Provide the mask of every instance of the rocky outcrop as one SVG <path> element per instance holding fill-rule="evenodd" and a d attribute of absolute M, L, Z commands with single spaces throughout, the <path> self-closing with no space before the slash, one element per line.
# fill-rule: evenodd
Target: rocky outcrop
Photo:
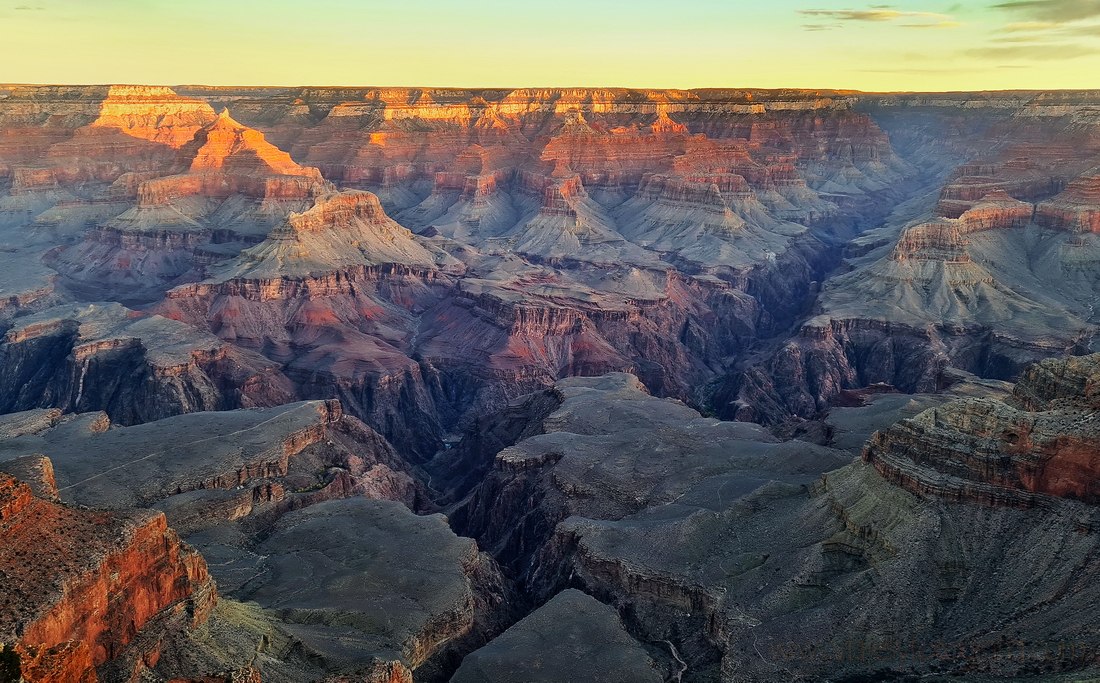
<path fill-rule="evenodd" d="M 149 621 L 166 610 L 186 611 L 190 624 L 197 625 L 205 621 L 217 597 L 203 558 L 185 544 L 167 526 L 163 513 L 105 513 L 68 507 L 34 496 L 29 486 L 0 473 L 0 536 L 5 607 L 0 620 L 0 639 L 15 644 L 22 660 L 24 681 L 95 681 L 95 668 L 117 656 Z"/>
<path fill-rule="evenodd" d="M 960 400 L 925 412 L 874 435 L 862 454 L 886 479 L 919 494 L 949 499 L 1028 507 L 1042 504 L 1052 496 L 1094 503 L 1100 502 L 1100 423 L 1096 422 L 1098 404 L 1094 389 L 1100 379 L 1100 354 L 1083 358 L 1044 361 L 1024 374 L 1007 404 L 987 399 Z"/>
<path fill-rule="evenodd" d="M 1032 412 L 1048 411 L 1063 408 L 1086 410 L 1100 409 L 1100 388 L 1097 363 L 1100 359 L 1095 355 L 1048 360 L 1028 367 L 1014 388 L 1010 403 L 1015 407 Z"/>
<path fill-rule="evenodd" d="M 256 280 L 340 272 L 363 267 L 398 266 L 426 271 L 434 270 L 438 261 L 443 265 L 461 268 L 454 259 L 450 259 L 421 242 L 410 232 L 387 216 L 375 195 L 362 191 L 346 191 L 319 196 L 311 208 L 303 212 L 290 214 L 284 224 L 270 233 L 264 242 L 244 252 L 232 267 L 215 275 L 217 279 Z"/>
<path fill-rule="evenodd" d="M 298 275 L 283 277 L 277 270 L 279 259 L 257 261 L 259 279 L 232 278 L 173 289 L 161 310 L 164 315 L 210 330 L 228 343 L 262 352 L 283 366 L 283 372 L 296 384 L 295 393 L 305 398 L 339 398 L 347 410 L 374 426 L 403 449 L 427 458 L 438 448 L 440 423 L 431 394 L 432 377 L 406 353 L 406 341 L 416 324 L 413 312 L 428 310 L 439 301 L 447 283 L 435 270 L 398 265 L 362 266 L 312 274 L 295 271 L 305 263 L 295 260 L 286 265 Z M 257 248 L 257 256 L 272 255 L 268 248 L 279 248 L 270 242 Z"/>
<path fill-rule="evenodd" d="M 289 383 L 269 361 L 168 319 L 137 313 L 117 304 L 66 306 L 22 318 L 7 332 L 0 347 L 4 370 L 0 372 L 0 386 L 4 386 L 0 410 L 10 412 L 39 407 L 54 407 L 73 412 L 106 411 L 116 423 L 132 424 L 187 412 L 284 403 L 293 397 Z"/>
<path fill-rule="evenodd" d="M 876 211 L 874 199 L 907 171 L 869 117 L 852 111 L 849 100 L 795 93 L 538 90 L 503 92 L 307 89 L 283 102 L 284 93 L 251 90 L 202 95 L 224 112 L 204 119 L 187 142 L 171 143 L 172 160 L 149 166 L 132 165 L 65 204 L 42 199 L 53 225 L 76 236 L 76 246 L 51 252 L 47 261 L 77 297 L 104 296 L 142 307 L 169 294 L 156 310 L 268 357 L 295 383 L 294 397 L 339 398 L 349 410 L 422 459 L 435 454 L 443 432 L 464 427 L 478 414 L 566 375 L 633 370 L 656 392 L 691 399 L 722 362 L 754 338 L 780 328 L 803 309 L 808 291 L 832 260 L 825 245 L 795 221 L 820 224 L 840 218 L 839 196 L 852 197 L 852 212 Z M 333 179 L 377 191 L 333 193 L 313 168 Z M 123 210 L 94 220 L 79 219 L 107 201 Z M 382 205 L 421 235 L 415 237 L 384 214 Z M 202 401 L 201 408 L 245 405 Z M 227 105 L 246 123 L 229 118 Z M 78 410 L 102 407 L 87 401 Z"/>
<path fill-rule="evenodd" d="M 126 301 L 157 298 L 174 283 L 200 279 L 206 267 L 235 255 L 248 245 L 259 242 L 290 213 L 308 207 L 315 196 L 330 189 L 316 169 L 297 165 L 288 154 L 266 141 L 262 133 L 238 124 L 225 112 L 195 132 L 194 137 L 176 152 L 176 159 L 153 172 L 127 173 L 114 182 L 108 193 L 113 202 L 136 203 L 113 217 L 99 221 L 77 245 L 50 255 L 51 265 L 80 287 L 104 290 Z M 54 219 L 62 222 L 76 209 L 65 209 Z"/>
<path fill-rule="evenodd" d="M 809 419 L 819 415 L 843 392 L 882 382 L 907 392 L 936 391 L 946 368 L 959 369 L 993 379 L 1014 380 L 1026 366 L 1047 357 L 1088 351 L 1097 332 L 1091 302 L 1096 290 L 1083 273 L 1091 268 L 1096 245 L 1079 231 L 1036 239 L 1035 226 L 1056 227 L 1039 208 L 1056 200 L 1047 199 L 1067 177 L 1074 177 L 1088 161 L 1087 143 L 1078 150 L 1067 141 L 1080 137 L 1077 129 L 1059 118 L 1043 129 L 1050 142 L 1008 145 L 994 161 L 963 164 L 944 188 L 937 210 L 943 217 L 931 218 L 919 207 L 900 206 L 881 229 L 852 243 L 849 268 L 826 283 L 812 315 L 792 338 L 718 384 L 711 401 L 719 416 L 778 423 L 793 415 Z M 1025 128 L 1024 138 L 1034 135 L 1023 123 L 1001 123 Z"/>
<path fill-rule="evenodd" d="M 205 101 L 179 96 L 169 88 L 150 86 L 28 86 L 15 89 L 3 102 L 0 120 L 5 127 L 22 130 L 24 135 L 8 137 L 0 148 L 0 170 L 11 176 L 15 192 L 33 192 L 79 182 L 112 182 L 125 173 L 158 170 L 172 163 L 176 150 L 191 140 L 196 132 L 216 118 L 213 110 Z"/>
<path fill-rule="evenodd" d="M 39 454 L 33 454 L 8 460 L 0 461 L 0 471 L 9 475 L 27 485 L 35 496 L 44 500 L 58 502 L 60 498 L 54 470 L 51 460 L 46 456 Z M 5 426 L 9 426 L 12 418 L 7 415 L 4 419 Z M 5 440 L 12 437 L 5 436 Z"/>
<path fill-rule="evenodd" d="M 1069 183 L 1063 192 L 1053 198 L 1038 205 L 1036 213 L 1036 222 L 1042 226 L 1077 233 L 1100 233 L 1100 175 L 1093 171 Z"/>
<path fill-rule="evenodd" d="M 185 608 L 160 609 L 97 669 L 103 680 L 447 680 L 456 669 L 528 679 L 539 675 L 734 680 L 1089 674 L 1098 638 L 1080 607 L 1097 601 L 1092 376 L 1080 360 L 1030 369 L 1009 402 L 977 398 L 996 383 L 959 379 L 958 368 L 1008 380 L 1035 359 L 1094 346 L 1096 243 L 1082 227 L 1096 147 L 1095 94 L 864 95 L 829 91 L 490 90 L 307 88 L 11 88 L 0 89 L 0 286 L 3 334 L 0 411 L 44 407 L 0 419 L 0 469 L 25 478 L 37 496 L 113 510 L 155 508 L 207 557 L 224 597 L 197 627 Z M 91 648 L 65 644 L 24 654 L 38 677 L 96 669 Z M 720 416 L 778 422 L 793 414 L 822 419 L 767 428 L 706 418 L 687 405 L 730 371 L 714 402 Z M 903 415 L 912 418 L 881 430 L 871 462 L 848 465 L 863 436 Z M 42 312 L 57 301 L 108 298 L 135 308 L 75 305 Z M 1083 643 L 1089 655 L 1050 652 L 1059 640 Z M 609 648 L 596 653 L 575 634 L 596 632 Z M 838 403 L 873 414 L 822 416 Z M 844 660 L 848 638 L 871 651 Z M 521 611 L 546 603 L 502 635 Z M 911 655 L 910 641 L 935 649 Z"/>
<path fill-rule="evenodd" d="M 963 232 L 973 232 L 1024 227 L 1032 220 L 1035 210 L 1032 204 L 1015 199 L 1002 190 L 997 190 L 986 195 L 959 217 Z"/>
<path fill-rule="evenodd" d="M 1004 158 L 987 162 L 977 162 L 961 165 L 954 172 L 954 176 L 942 189 L 936 211 L 940 215 L 948 217 L 958 217 L 978 204 L 990 194 L 1002 192 L 1018 200 L 1036 202 L 1054 195 L 1065 182 L 1073 166 L 1066 166 L 1060 154 L 1063 150 L 1058 145 L 1038 146 L 1018 146 L 1007 151 Z"/>
<path fill-rule="evenodd" d="M 546 386 L 561 376 L 633 369 L 656 392 L 690 398 L 693 386 L 705 380 L 709 360 L 734 351 L 762 329 L 769 329 L 799 302 L 789 294 L 807 285 L 814 275 L 812 243 L 789 252 L 765 271 L 753 273 L 734 285 L 715 278 L 688 278 L 665 266 L 658 271 L 616 266 L 617 274 L 604 286 L 549 266 L 513 262 L 491 277 L 461 277 L 435 243 L 412 236 L 380 216 L 369 223 L 349 212 L 345 226 L 330 212 L 329 224 L 304 214 L 242 257 L 215 280 L 173 289 L 159 311 L 168 317 L 208 328 L 222 339 L 280 361 L 304 398 L 337 395 L 347 408 L 401 447 L 428 458 L 437 450 L 441 434 L 525 392 Z M 367 202 L 376 207 L 369 195 L 344 193 L 322 201 L 316 210 L 320 217 L 329 202 Z M 773 319 L 746 290 L 765 302 L 776 302 Z M 667 329 L 685 330 L 681 339 L 668 338 Z M 354 261 L 390 261 L 379 265 L 353 265 Z M 486 256 L 484 267 L 491 269 L 500 261 Z M 295 221 L 312 230 L 294 230 Z"/>
<path fill-rule="evenodd" d="M 812 222 L 837 214 L 837 205 L 817 192 L 861 197 L 884 190 L 906 170 L 869 116 L 853 112 L 847 99 L 801 98 L 795 93 L 609 91 L 434 91 L 430 99 L 423 90 L 314 90 L 303 91 L 297 100 L 325 113 L 323 120 L 305 133 L 288 129 L 302 124 L 295 114 L 280 122 L 259 114 L 260 100 L 247 96 L 234 103 L 234 109 L 279 140 L 285 133 L 292 152 L 320 168 L 329 178 L 374 189 L 397 218 L 417 230 L 436 228 L 443 234 L 478 240 L 524 230 L 532 208 L 528 194 L 539 185 L 556 189 L 539 202 L 550 216 L 573 215 L 578 207 L 567 198 L 586 196 L 594 205 L 583 211 L 588 230 L 601 223 L 600 236 L 646 231 L 608 221 L 599 214 L 636 195 L 643 177 L 653 173 L 671 174 L 680 182 L 694 182 L 698 176 L 740 175 L 757 204 L 736 205 L 722 222 L 732 224 L 771 213 L 773 218 Z M 692 241 L 683 235 L 671 249 L 690 247 Z M 527 245 L 547 257 L 548 243 Z M 714 200 L 697 194 L 704 208 Z M 758 210 L 756 217 L 737 213 Z M 582 196 L 573 185 L 586 188 Z"/>
<path fill-rule="evenodd" d="M 0 459 L 0 471 L 34 476 L 65 501 L 102 509 L 153 507 L 166 511 L 172 526 L 185 535 L 245 518 L 274 520 L 288 511 L 327 500 L 360 495 L 403 501 L 411 507 L 429 506 L 422 487 L 411 476 L 407 464 L 380 435 L 342 411 L 337 401 L 316 401 L 289 404 L 275 408 L 185 414 L 135 426 L 110 428 L 103 413 L 61 417 L 45 428 L 31 432 L 8 432 Z M 34 453 L 50 452 L 57 471 L 39 472 Z M 36 412 L 0 417 L 0 426 L 26 423 Z M 93 461 L 84 456 L 89 451 L 103 454 Z"/>
<path fill-rule="evenodd" d="M 483 641 L 507 615 L 507 587 L 491 558 L 479 552 L 473 540 L 456 537 L 441 516 L 416 516 L 399 503 L 353 499 L 322 503 L 285 516 L 259 548 L 264 557 L 261 571 L 241 589 L 240 595 L 278 613 L 307 650 L 324 661 L 328 670 L 350 672 L 375 662 L 375 681 L 383 670 L 393 676 L 404 675 L 406 668 L 428 679 L 452 665 L 450 660 Z M 343 645 L 350 632 L 357 639 L 354 649 Z"/>
<path fill-rule="evenodd" d="M 69 415 L 43 410 L 0 417 L 0 472 L 15 472 L 33 479 L 37 491 L 79 506 L 103 526 L 112 518 L 167 521 L 205 555 L 214 557 L 214 574 L 223 593 L 233 594 L 264 568 L 249 563 L 268 559 L 253 554 L 257 540 L 269 537 L 286 516 L 338 499 L 389 499 L 412 520 L 420 520 L 405 505 L 428 510 L 432 505 L 406 463 L 382 437 L 342 411 L 336 401 L 316 401 L 263 409 L 194 413 L 129 427 L 113 427 L 103 414 Z M 345 655 L 338 636 L 316 635 L 321 641 L 311 640 L 276 614 L 251 610 L 227 598 L 204 623 L 194 622 L 182 608 L 155 613 L 143 628 L 118 641 L 108 661 L 95 661 L 88 680 L 116 680 L 252 680 L 257 676 L 279 680 L 318 679 L 335 670 L 355 671 L 360 680 L 411 680 L 408 666 L 398 654 L 376 657 L 364 653 Z M 475 599 L 487 601 L 477 614 L 477 628 L 451 624 L 451 614 L 436 615 L 416 653 L 418 666 L 453 667 L 448 658 L 480 644 L 508 610 L 500 604 L 507 589 L 488 557 L 480 560 L 475 548 L 469 562 Z M 73 644 L 73 655 L 64 648 L 26 650 L 24 662 L 42 672 L 43 680 L 71 680 L 58 652 L 72 659 L 85 651 Z M 55 456 L 56 468 L 39 456 L 22 454 L 47 451 Z M 72 557 L 96 557 L 77 545 Z M 25 607 L 23 594 L 12 594 L 13 605 Z M 425 548 L 429 558 L 441 545 L 431 541 Z M 405 543 L 407 534 L 394 532 L 393 544 Z M 318 642 L 329 642 L 323 662 Z M 360 534 L 362 524 L 352 524 L 353 533 Z M 436 649 L 436 637 L 449 643 Z M 200 557 L 187 545 L 188 557 Z M 94 609 L 81 604 L 75 612 Z M 396 549 L 382 556 L 387 563 Z M 377 550 L 378 538 L 367 543 Z"/>
<path fill-rule="evenodd" d="M 191 195 L 222 198 L 237 194 L 268 200 L 307 199 L 324 186 L 318 169 L 300 166 L 291 159 L 290 155 L 268 142 L 262 133 L 244 126 L 232 119 L 226 108 L 213 122 L 197 131 L 193 139 L 179 150 L 180 161 L 187 166 L 185 173 L 145 182 L 138 189 L 139 204 L 143 206 L 157 205 Z"/>
<path fill-rule="evenodd" d="M 901 262 L 912 260 L 940 261 L 950 263 L 970 263 L 970 258 L 965 249 L 967 244 L 958 226 L 948 220 L 944 220 L 915 226 L 904 231 L 890 256 L 891 260 Z"/>
<path fill-rule="evenodd" d="M 1011 380 L 1030 365 L 1043 358 L 1072 351 L 1079 346 L 1077 336 L 1055 340 L 1021 338 L 1017 330 L 992 331 L 977 325 L 914 325 L 881 320 L 835 319 L 819 315 L 806 323 L 795 338 L 770 355 L 766 361 L 734 375 L 716 387 L 710 399 L 715 412 L 723 418 L 778 423 L 792 415 L 816 418 L 842 397 L 843 392 L 881 384 L 907 393 L 935 392 L 950 384 L 949 374 L 957 369 L 990 379 Z"/>

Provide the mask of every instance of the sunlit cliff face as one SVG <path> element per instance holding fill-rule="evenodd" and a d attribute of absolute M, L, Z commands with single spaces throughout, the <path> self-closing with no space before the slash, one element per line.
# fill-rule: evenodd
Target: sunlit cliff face
<path fill-rule="evenodd" d="M 107 90 L 107 95 L 100 106 L 97 118 L 91 123 L 89 127 L 117 130 L 136 138 L 177 148 L 191 141 L 198 130 L 214 119 L 214 112 L 208 103 L 196 99 L 180 98 L 168 87 L 129 86 L 110 86 Z"/>
<path fill-rule="evenodd" d="M 190 168 L 192 172 L 214 171 L 259 172 L 289 175 L 305 175 L 306 171 L 292 160 L 289 154 L 268 143 L 261 132 L 248 128 L 235 121 L 226 108 L 219 115 L 214 125 L 205 128 L 191 144 L 197 147 Z"/>

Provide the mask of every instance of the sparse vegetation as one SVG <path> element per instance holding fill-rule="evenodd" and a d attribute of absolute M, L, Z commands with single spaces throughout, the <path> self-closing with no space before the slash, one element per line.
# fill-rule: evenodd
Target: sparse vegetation
<path fill-rule="evenodd" d="M 20 656 L 14 647 L 4 644 L 0 644 L 0 683 L 18 683 L 22 680 Z"/>

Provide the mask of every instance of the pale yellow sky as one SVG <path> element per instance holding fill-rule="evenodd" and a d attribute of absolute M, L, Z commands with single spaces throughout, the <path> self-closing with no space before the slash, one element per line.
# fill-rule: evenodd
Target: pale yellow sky
<path fill-rule="evenodd" d="M 543 86 L 548 85 L 651 87 L 809 87 L 875 90 L 938 90 L 1100 88 L 1100 0 L 1023 0 L 855 2 L 840 0 L 701 0 L 612 2 L 595 0 L 515 1 L 495 0 L 317 0 L 307 3 L 284 0 L 1 0 L 0 81 L 17 82 L 299 85 Z"/>

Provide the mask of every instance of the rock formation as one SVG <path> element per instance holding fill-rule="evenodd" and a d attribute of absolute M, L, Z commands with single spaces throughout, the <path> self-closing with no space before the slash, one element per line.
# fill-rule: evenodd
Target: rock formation
<path fill-rule="evenodd" d="M 1084 275 L 1096 262 L 1097 244 L 1086 230 L 1092 141 L 1082 138 L 1082 128 L 1072 109 L 1044 119 L 1039 134 L 1032 119 L 997 121 L 991 132 L 1019 137 L 982 160 L 961 164 L 952 171 L 934 208 L 925 203 L 900 204 L 885 225 L 852 242 L 847 270 L 826 284 L 811 316 L 796 334 L 765 358 L 738 369 L 715 391 L 713 405 L 722 416 L 769 421 L 820 415 L 841 392 L 883 382 L 906 391 L 931 391 L 941 387 L 944 369 L 958 369 L 1010 381 L 1031 363 L 1053 355 L 1085 352 L 1096 347 L 1095 284 Z"/>
<path fill-rule="evenodd" d="M 1034 207 L 1029 203 L 1015 199 L 1002 190 L 996 190 L 986 195 L 970 208 L 963 212 L 959 219 L 965 232 L 1025 227 L 1033 219 Z"/>
<path fill-rule="evenodd" d="M 40 407 L 54 407 L 77 412 L 105 410 L 116 423 L 131 424 L 186 412 L 284 403 L 293 396 L 286 380 L 270 362 L 254 354 L 231 347 L 212 336 L 167 319 L 133 311 L 114 303 L 62 306 L 18 319 L 0 343 L 2 400 L 0 406 L 6 413 Z"/>
<path fill-rule="evenodd" d="M 404 501 L 411 506 L 425 503 L 423 492 L 406 471 L 405 463 L 386 441 L 355 418 L 344 415 L 337 401 L 290 403 L 276 408 L 192 413 L 129 427 L 112 427 L 105 413 L 94 413 L 31 421 L 39 412 L 18 413 L 0 418 L 0 425 L 8 427 L 6 440 L 0 448 L 0 468 L 10 472 L 6 460 L 42 452 L 51 453 L 62 501 L 103 509 L 156 506 L 168 512 L 174 527 L 186 532 L 260 513 L 281 512 L 329 498 L 364 494 Z M 83 456 L 88 450 L 104 454 L 93 462 Z M 12 430 L 13 422 L 33 425 Z"/>
<path fill-rule="evenodd" d="M 276 562 L 273 553 L 257 554 L 251 537 L 269 537 L 296 513 L 334 500 L 374 498 L 402 501 L 384 509 L 382 537 L 368 539 L 361 534 L 373 508 L 348 521 L 347 529 L 376 553 L 387 542 L 393 546 L 378 556 L 379 562 L 390 563 L 400 545 L 429 519 L 416 516 L 404 506 L 430 507 L 423 486 L 414 480 L 403 459 L 380 436 L 354 418 L 343 415 L 336 402 L 308 402 L 274 408 L 188 414 L 131 427 L 112 428 L 103 413 L 74 416 L 41 410 L 0 417 L 0 471 L 36 476 L 51 497 L 101 510 L 94 519 L 152 519 L 174 540 L 176 532 L 166 530 L 165 518 L 202 552 L 216 560 L 213 573 L 225 598 L 209 619 L 183 622 L 174 614 L 158 615 L 149 632 L 132 629 L 114 645 L 110 658 L 93 661 L 108 681 L 130 670 L 162 681 L 240 667 L 240 649 L 262 649 L 264 642 L 279 641 L 307 650 L 303 657 L 284 655 L 267 664 L 276 681 L 317 675 L 317 658 L 324 656 L 324 670 L 368 671 L 391 669 L 394 676 L 432 661 L 430 667 L 450 667 L 449 658 L 482 642 L 510 612 L 503 599 L 509 590 L 490 559 L 481 557 L 471 541 L 460 542 L 436 516 L 427 529 L 439 538 L 426 543 L 424 563 L 444 562 L 441 543 L 455 544 L 453 564 L 425 570 L 427 577 L 449 570 L 473 585 L 421 621 L 412 618 L 407 649 L 385 650 L 389 637 L 381 637 L 376 654 L 345 650 L 335 635 L 299 633 L 290 614 L 253 613 L 233 598 L 251 597 L 258 589 L 250 582 Z M 334 542 L 327 554 L 354 547 L 314 531 L 301 538 L 324 537 Z M 286 549 L 285 563 L 296 564 L 298 554 L 282 541 L 272 541 L 272 548 Z M 332 579 L 343 583 L 366 569 L 349 566 Z M 427 590 L 423 599 L 447 599 L 441 584 Z M 449 609 L 470 609 L 465 622 L 452 623 Z M 362 620 L 380 617 L 365 597 Z M 57 469 L 33 454 L 45 451 L 55 455 Z M 399 520 L 396 531 L 385 526 L 391 518 Z M 84 587 L 70 591 L 85 600 Z M 89 461 L 88 452 L 102 453 L 103 457 Z M 135 592 L 146 590 L 136 578 Z M 360 547 L 352 555 L 366 556 Z"/>
<path fill-rule="evenodd" d="M 158 294 L 169 284 L 201 274 L 204 267 L 239 252 L 244 245 L 260 241 L 287 213 L 307 207 L 312 198 L 329 188 L 316 169 L 299 166 L 287 153 L 267 142 L 261 132 L 240 125 L 224 110 L 214 121 L 196 131 L 193 138 L 178 150 L 177 159 L 158 178 L 151 173 L 126 175 L 112 185 L 111 194 L 137 196 L 135 205 L 92 229 L 80 245 L 52 257 L 55 265 L 65 276 L 88 286 L 128 288 L 131 297 L 145 289 Z"/>
<path fill-rule="evenodd" d="M 670 503 L 692 487 L 745 469 L 762 468 L 768 473 L 748 475 L 744 485 L 760 476 L 797 485 L 809 483 L 805 473 L 817 467 L 818 473 L 846 463 L 846 455 L 806 443 L 781 443 L 758 426 L 705 419 L 681 402 L 650 397 L 635 377 L 624 374 L 562 380 L 555 387 L 563 402 L 541 421 L 541 432 L 496 453 L 483 482 L 450 516 L 456 528 L 477 539 L 503 563 L 525 577 L 530 575 L 541 549 L 558 524 L 573 515 L 615 520 L 649 507 Z M 460 451 L 477 457 L 478 451 L 460 447 Z M 617 453 L 631 453 L 629 457 L 613 457 Z"/>
<path fill-rule="evenodd" d="M 375 195 L 363 191 L 348 191 L 321 196 L 308 211 L 290 214 L 284 224 L 271 232 L 264 242 L 245 252 L 230 272 L 218 273 L 219 277 L 240 280 L 271 280 L 277 277 L 300 276 L 359 268 L 397 265 L 426 270 L 434 270 L 437 260 L 444 260 L 446 256 L 433 254 L 407 230 L 386 215 Z"/>
<path fill-rule="evenodd" d="M 1095 418 L 1100 407 L 1095 390 L 1100 379 L 1100 354 L 1087 357 L 1045 361 L 1027 371 L 1006 403 L 982 398 L 958 401 L 932 409 L 876 434 L 868 443 L 863 455 L 885 478 L 919 494 L 946 498 L 1025 507 L 1041 505 L 1051 496 L 1093 503 L 1100 502 L 1100 432 Z"/>
<path fill-rule="evenodd" d="M 183 543 L 167 525 L 163 514 L 148 512 L 108 513 L 68 507 L 36 496 L 29 485 L 0 473 L 0 541 L 2 545 L 0 575 L 4 588 L 0 640 L 14 644 L 22 665 L 24 681 L 96 681 L 95 668 L 116 657 L 153 618 L 167 610 L 185 611 L 192 625 L 204 623 L 217 597 L 203 557 Z"/>
<path fill-rule="evenodd" d="M 101 185 L 75 188 L 67 176 L 11 205 L 13 221 L 38 225 L 72 246 L 63 249 L 18 245 L 36 260 L 45 259 L 36 288 L 12 291 L 17 311 L 45 306 L 51 298 L 112 298 L 142 308 L 180 284 L 156 310 L 266 355 L 297 383 L 296 398 L 340 398 L 348 409 L 405 446 L 430 457 L 444 432 L 467 423 L 479 412 L 568 374 L 634 370 L 656 391 L 688 399 L 722 361 L 756 336 L 777 330 L 801 309 L 806 292 L 830 261 L 825 248 L 802 224 L 840 220 L 839 196 L 850 197 L 850 213 L 876 213 L 875 199 L 908 171 L 880 130 L 845 97 L 808 98 L 798 93 L 523 90 L 517 92 L 319 89 L 288 92 L 108 89 L 19 91 L 4 101 L 21 125 L 41 125 L 44 120 L 19 114 L 28 98 L 44 111 L 96 110 L 99 97 L 126 100 L 128 107 L 171 107 L 162 130 L 145 121 L 134 134 L 157 145 L 158 163 L 112 161 L 118 173 L 97 172 Z M 254 305 L 227 291 L 259 287 L 268 292 L 311 292 L 308 303 Z M 391 214 L 424 237 L 413 239 L 364 195 L 332 191 L 313 166 L 337 183 L 374 190 Z M 75 140 L 94 119 L 73 119 L 68 130 Z M 120 103 L 100 126 L 121 125 Z M 672 342 L 662 330 L 684 329 L 683 342 Z"/>
<path fill-rule="evenodd" d="M 12 179 L 12 190 L 19 194 L 43 191 L 77 182 L 112 182 L 125 173 L 160 170 L 174 158 L 175 151 L 190 141 L 198 130 L 216 119 L 211 106 L 200 99 L 181 97 L 168 88 L 143 86 L 26 86 L 15 89 L 3 102 L 3 125 L 24 132 L 0 148 L 0 170 Z"/>
<path fill-rule="evenodd" d="M 256 577 L 241 588 L 240 595 L 278 613 L 289 628 L 315 656 L 322 657 L 330 669 L 346 670 L 367 665 L 372 661 L 400 663 L 396 670 L 429 670 L 445 666 L 449 648 L 462 648 L 463 641 L 477 642 L 479 632 L 490 631 L 506 610 L 504 581 L 491 558 L 479 553 L 475 542 L 455 536 L 441 516 L 416 516 L 399 503 L 355 499 L 322 503 L 285 516 L 258 549 L 263 559 Z M 347 642 L 350 634 L 356 640 L 353 648 Z M 348 580 L 358 576 L 369 580 Z"/>
<path fill-rule="evenodd" d="M 1038 206 L 1036 214 L 1036 222 L 1046 227 L 1080 233 L 1100 233 L 1100 176 L 1095 172 L 1091 172 L 1070 183 L 1062 193 Z"/>

